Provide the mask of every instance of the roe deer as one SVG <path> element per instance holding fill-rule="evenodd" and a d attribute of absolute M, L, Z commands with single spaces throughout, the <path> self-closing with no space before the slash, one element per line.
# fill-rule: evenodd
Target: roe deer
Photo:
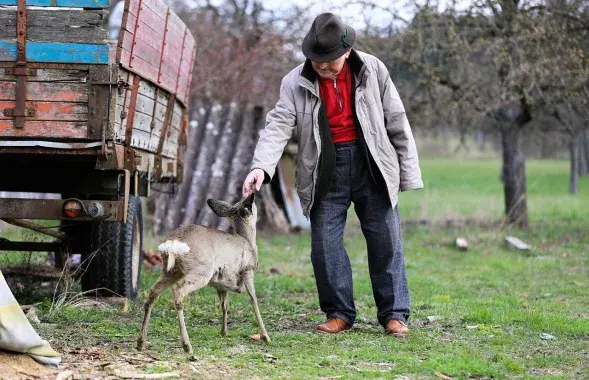
<path fill-rule="evenodd" d="M 221 335 L 225 336 L 227 332 L 227 313 L 228 291 L 242 292 L 246 290 L 250 296 L 262 339 L 267 342 L 271 342 L 259 312 L 254 285 L 254 273 L 258 265 L 257 257 L 256 230 L 257 212 L 253 194 L 232 206 L 224 202 L 211 199 L 206 200 L 209 206 L 218 216 L 231 219 L 235 233 L 233 234 L 199 225 L 184 225 L 170 233 L 158 248 L 162 255 L 164 268 L 160 277 L 150 290 L 148 299 L 145 304 L 145 312 L 137 349 L 142 350 L 146 348 L 149 319 L 154 302 L 164 290 L 171 286 L 180 328 L 181 343 L 186 352 L 191 353 L 192 349 L 186 329 L 183 311 L 183 299 L 187 294 L 209 285 L 217 289 L 223 315 Z"/>

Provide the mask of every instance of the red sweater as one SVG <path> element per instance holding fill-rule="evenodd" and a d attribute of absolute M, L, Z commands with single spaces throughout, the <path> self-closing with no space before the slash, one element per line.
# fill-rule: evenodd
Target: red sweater
<path fill-rule="evenodd" d="M 333 143 L 340 143 L 354 141 L 357 139 L 357 134 L 353 112 L 352 101 L 352 74 L 346 61 L 342 70 L 338 75 L 336 79 L 326 79 L 319 77 L 320 89 L 321 98 L 326 109 L 328 121 L 332 135 Z"/>

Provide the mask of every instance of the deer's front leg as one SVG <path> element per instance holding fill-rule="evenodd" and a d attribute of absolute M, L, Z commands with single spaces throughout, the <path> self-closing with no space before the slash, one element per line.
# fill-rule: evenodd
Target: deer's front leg
<path fill-rule="evenodd" d="M 259 327 L 261 339 L 268 343 L 270 342 L 270 339 L 263 322 L 258 306 L 254 283 L 254 276 L 253 272 L 246 272 L 244 275 L 244 284 L 247 291 L 250 297 L 254 310 L 255 314 Z"/>

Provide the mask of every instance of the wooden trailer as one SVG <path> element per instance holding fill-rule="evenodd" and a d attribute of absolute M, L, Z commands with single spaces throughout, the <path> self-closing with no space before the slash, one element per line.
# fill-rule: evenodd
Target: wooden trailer
<path fill-rule="evenodd" d="M 195 39 L 180 18 L 161 0 L 125 0 L 121 29 L 117 41 L 109 41 L 106 23 L 109 0 L 0 0 L 0 191 L 54 193 L 62 199 L 38 199 L 8 198 L 0 199 L 0 219 L 53 236 L 55 241 L 40 243 L 0 239 L 0 251 L 52 251 L 58 253 L 58 265 L 62 265 L 66 253 L 82 253 L 84 274 L 81 280 L 84 290 L 103 289 L 99 292 L 134 298 L 137 293 L 142 259 L 142 219 L 141 198 L 150 194 L 150 185 L 159 182 L 182 182 L 182 154 L 186 140 L 190 83 L 196 48 Z M 61 220 L 59 231 L 45 229 L 30 220 Z"/>

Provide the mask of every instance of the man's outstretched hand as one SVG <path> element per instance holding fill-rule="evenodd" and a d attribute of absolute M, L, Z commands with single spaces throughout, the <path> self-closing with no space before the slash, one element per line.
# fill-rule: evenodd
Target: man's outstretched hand
<path fill-rule="evenodd" d="M 247 176 L 245 180 L 243 185 L 242 192 L 243 197 L 247 197 L 252 194 L 254 190 L 259 191 L 263 183 L 265 176 L 265 172 L 261 169 L 253 169 Z"/>

